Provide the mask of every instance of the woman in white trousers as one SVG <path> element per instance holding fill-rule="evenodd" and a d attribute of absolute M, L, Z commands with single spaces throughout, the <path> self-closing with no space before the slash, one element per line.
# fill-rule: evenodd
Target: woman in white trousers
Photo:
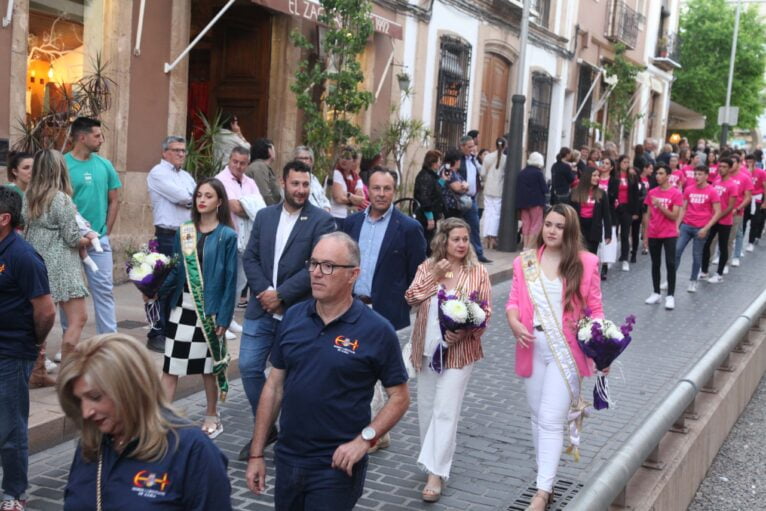
<path fill-rule="evenodd" d="M 516 374 L 524 378 L 531 419 L 531 424 L 537 464 L 537 491 L 526 510 L 535 511 L 547 509 L 553 499 L 553 487 L 564 441 L 564 426 L 569 422 L 570 450 L 578 458 L 579 432 L 576 419 L 583 413 L 585 406 L 580 391 L 582 377 L 592 374 L 593 364 L 583 353 L 576 340 L 575 323 L 582 317 L 585 307 L 589 308 L 591 317 L 603 318 L 598 257 L 582 249 L 578 213 L 570 206 L 560 202 L 546 212 L 541 233 L 538 237 L 538 249 L 525 250 L 514 262 L 513 280 L 506 308 L 508 321 L 516 340 Z"/>
<path fill-rule="evenodd" d="M 421 450 L 418 457 L 418 465 L 429 475 L 422 493 L 423 501 L 436 502 L 441 497 L 442 484 L 449 476 L 456 445 L 456 435 L 462 402 L 475 361 L 482 359 L 481 337 L 485 329 L 446 331 L 442 339 L 449 345 L 445 351 L 438 351 L 442 338 L 438 315 L 439 301 L 437 293 L 441 289 L 456 291 L 461 296 L 467 297 L 477 290 L 479 299 L 487 302 L 487 320 L 489 320 L 491 299 L 491 285 L 487 271 L 478 261 L 469 239 L 470 227 L 461 218 L 449 218 L 440 222 L 431 244 L 432 255 L 419 266 L 415 278 L 404 296 L 409 304 L 417 307 L 417 316 L 413 327 L 411 361 L 417 373 L 418 395 L 418 413 L 420 429 Z"/>

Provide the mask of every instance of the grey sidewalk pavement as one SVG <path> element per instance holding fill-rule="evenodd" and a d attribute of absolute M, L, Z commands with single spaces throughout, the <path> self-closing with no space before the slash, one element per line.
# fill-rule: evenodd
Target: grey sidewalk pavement
<path fill-rule="evenodd" d="M 417 382 L 411 382 L 413 405 L 393 431 L 391 448 L 371 455 L 365 492 L 356 509 L 398 511 L 418 509 L 447 510 L 489 510 L 524 509 L 522 494 L 534 483 L 534 455 L 523 383 L 514 373 L 514 343 L 504 317 L 504 306 L 510 285 L 507 281 L 493 287 L 493 317 L 484 339 L 485 359 L 477 363 L 464 401 L 452 473 L 440 503 L 429 505 L 421 502 L 420 493 L 425 477 L 416 465 L 419 446 L 416 407 Z M 741 268 L 733 268 L 722 285 L 702 283 L 696 295 L 685 292 L 690 268 L 690 254 L 686 253 L 680 269 L 675 311 L 642 304 L 651 291 L 648 256 L 642 256 L 629 273 L 613 268 L 603 286 L 606 316 L 620 323 L 630 313 L 638 317 L 633 343 L 610 376 L 610 386 L 617 403 L 616 409 L 599 412 L 585 421 L 581 461 L 577 463 L 565 455 L 559 470 L 559 486 L 571 493 L 640 425 L 643 418 L 663 399 L 669 387 L 726 329 L 733 319 L 766 287 L 766 275 L 763 271 L 766 248 L 757 248 L 756 254 L 748 254 Z M 274 508 L 270 494 L 258 498 L 249 493 L 244 482 L 245 463 L 236 461 L 237 453 L 251 433 L 252 419 L 238 379 L 222 409 L 226 431 L 215 441 L 229 458 L 235 509 L 253 510 Z M 68 442 L 31 456 L 31 509 L 59 509 L 74 445 Z M 196 422 L 202 419 L 205 398 L 200 392 L 176 403 Z M 587 395 L 591 392 L 593 380 L 586 380 L 583 388 Z M 406 329 L 399 334 L 403 343 L 410 335 Z M 272 449 L 267 450 L 267 463 L 272 466 Z"/>

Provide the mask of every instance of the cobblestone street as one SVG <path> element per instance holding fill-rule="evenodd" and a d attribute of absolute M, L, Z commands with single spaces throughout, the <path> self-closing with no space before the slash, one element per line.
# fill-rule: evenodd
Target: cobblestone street
<path fill-rule="evenodd" d="M 411 386 L 414 404 L 392 432 L 392 447 L 372 455 L 363 496 L 357 509 L 391 511 L 420 509 L 443 510 L 515 510 L 514 503 L 527 488 L 534 484 L 534 457 L 523 384 L 514 372 L 514 346 L 504 315 L 504 305 L 508 294 L 509 281 L 493 287 L 494 315 L 484 341 L 485 359 L 476 364 L 464 403 L 452 473 L 440 503 L 429 505 L 419 499 L 425 477 L 416 466 L 418 443 L 415 381 Z M 610 376 L 610 387 L 617 404 L 614 410 L 599 412 L 585 422 L 581 462 L 575 463 L 568 457 L 560 464 L 559 479 L 571 492 L 621 444 L 665 395 L 665 390 L 724 332 L 731 321 L 766 287 L 766 275 L 763 271 L 766 248 L 757 249 L 755 254 L 748 254 L 740 268 L 733 268 L 722 285 L 700 283 L 700 291 L 692 295 L 685 291 L 691 263 L 690 250 L 682 262 L 674 312 L 642 303 L 651 291 L 648 256 L 642 256 L 627 274 L 615 266 L 603 286 L 606 316 L 620 323 L 629 313 L 638 316 L 633 343 Z M 240 380 L 236 380 L 222 410 L 225 432 L 215 441 L 228 457 L 233 490 L 232 499 L 236 509 L 256 510 L 273 508 L 271 495 L 255 498 L 244 485 L 245 463 L 236 461 L 237 454 L 251 433 L 252 421 Z M 30 457 L 30 509 L 60 509 L 74 443 L 68 442 Z M 201 420 L 205 400 L 201 392 L 176 403 L 194 420 Z M 583 391 L 589 396 L 594 381 L 586 380 Z M 267 466 L 272 469 L 271 448 L 267 452 Z M 409 338 L 409 329 L 400 333 L 402 342 Z"/>

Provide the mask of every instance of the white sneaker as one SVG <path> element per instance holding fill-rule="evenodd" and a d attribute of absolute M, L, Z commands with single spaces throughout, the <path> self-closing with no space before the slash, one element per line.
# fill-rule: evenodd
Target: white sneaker
<path fill-rule="evenodd" d="M 653 305 L 659 303 L 661 299 L 661 295 L 657 293 L 652 293 L 645 301 L 646 304 Z"/>
<path fill-rule="evenodd" d="M 665 301 L 665 309 L 669 310 L 673 310 L 675 308 L 675 304 L 674 297 L 672 296 L 666 296 Z"/>
<path fill-rule="evenodd" d="M 53 359 L 55 363 L 60 363 L 62 358 L 62 352 L 60 351 L 58 351 L 55 355 Z"/>
<path fill-rule="evenodd" d="M 698 280 L 704 280 L 708 279 L 709 275 L 708 273 L 700 272 L 698 275 Z"/>
<path fill-rule="evenodd" d="M 45 358 L 45 363 L 44 361 L 46 372 L 50 373 L 55 370 L 58 366 L 56 363 L 51 360 L 47 358 Z"/>
<path fill-rule="evenodd" d="M 723 278 L 721 275 L 715 274 L 713 276 L 708 279 L 708 283 L 715 284 L 723 282 Z"/>
<path fill-rule="evenodd" d="M 729 272 L 729 265 L 725 265 L 723 272 L 723 275 L 727 275 Z"/>
<path fill-rule="evenodd" d="M 733 258 L 731 262 L 731 266 L 734 267 L 739 267 L 741 263 L 739 258 Z"/>
<path fill-rule="evenodd" d="M 691 281 L 687 290 L 689 293 L 693 293 L 697 292 L 697 281 Z"/>
<path fill-rule="evenodd" d="M 236 334 L 240 334 L 243 330 L 241 325 L 236 322 L 236 321 L 232 320 L 229 326 L 229 330 L 234 333 Z"/>
<path fill-rule="evenodd" d="M 660 284 L 660 288 L 663 292 L 664 291 L 668 289 L 668 283 L 669 282 L 665 281 Z"/>
<path fill-rule="evenodd" d="M 716 255 L 711 262 L 711 264 L 715 264 L 714 265 L 719 263 L 719 257 L 720 256 Z"/>
<path fill-rule="evenodd" d="M 746 248 L 746 251 L 749 252 L 754 252 L 754 245 L 753 243 L 749 243 Z"/>
<path fill-rule="evenodd" d="M 630 268 L 629 269 L 629 265 L 628 261 L 623 261 L 621 265 L 621 270 L 624 272 L 628 272 Z"/>
<path fill-rule="evenodd" d="M 236 335 L 229 330 L 226 330 L 225 335 L 226 340 L 232 340 L 236 339 Z"/>

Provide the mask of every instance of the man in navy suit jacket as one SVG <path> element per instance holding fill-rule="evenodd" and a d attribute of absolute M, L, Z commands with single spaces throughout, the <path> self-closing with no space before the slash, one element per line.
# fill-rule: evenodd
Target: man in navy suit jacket
<path fill-rule="evenodd" d="M 426 257 L 426 242 L 422 226 L 419 222 L 403 214 L 392 205 L 397 183 L 397 174 L 383 167 L 377 166 L 372 168 L 369 175 L 368 188 L 370 196 L 370 205 L 365 211 L 351 215 L 344 221 L 343 230 L 359 243 L 361 256 L 360 273 L 354 287 L 354 292 L 357 297 L 390 322 L 397 331 L 410 324 L 410 309 L 404 298 L 404 294 L 412 281 L 419 265 Z M 385 404 L 382 385 L 377 382 L 371 406 L 374 417 Z M 386 432 L 370 451 L 388 447 L 390 443 L 390 435 Z"/>
<path fill-rule="evenodd" d="M 422 227 L 419 222 L 405 215 L 393 206 L 396 184 L 396 174 L 386 168 L 377 166 L 372 169 L 369 178 L 370 206 L 364 211 L 349 216 L 344 223 L 343 230 L 359 243 L 361 254 L 361 271 L 354 288 L 356 296 L 386 318 L 398 330 L 410 325 L 410 309 L 404 298 L 404 294 L 414 278 L 416 270 L 426 257 L 426 243 Z"/>
<path fill-rule="evenodd" d="M 284 201 L 265 208 L 257 213 L 253 226 L 253 230 L 243 257 L 243 266 L 252 295 L 246 311 L 240 348 L 239 366 L 243 383 L 254 417 L 265 381 L 264 371 L 282 314 L 290 306 L 311 297 L 310 276 L 305 265 L 320 237 L 324 234 L 335 230 L 335 224 L 329 213 L 310 204 L 308 198 L 310 191 L 310 169 L 302 162 L 295 160 L 287 163 L 283 170 L 282 183 L 284 190 Z M 247 457 L 249 446 L 242 450 Z"/>

